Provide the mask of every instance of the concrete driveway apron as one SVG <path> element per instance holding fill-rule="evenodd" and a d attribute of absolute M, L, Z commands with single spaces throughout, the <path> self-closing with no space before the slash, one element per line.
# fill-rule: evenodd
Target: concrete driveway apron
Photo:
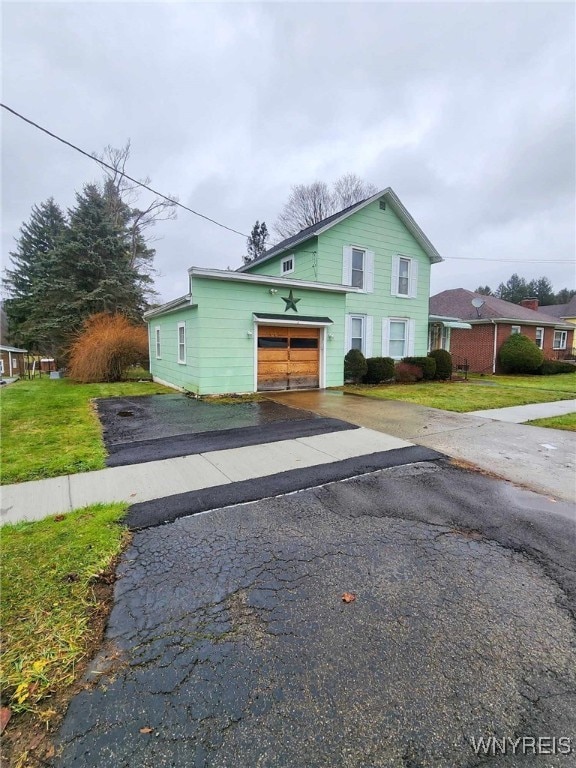
<path fill-rule="evenodd" d="M 308 391 L 288 393 L 272 393 L 267 396 L 279 403 L 305 409 L 325 417 L 344 419 L 348 422 L 386 433 L 438 451 L 536 491 L 572 502 L 576 501 L 576 435 L 570 432 L 496 421 L 468 414 L 460 414 L 393 400 L 381 400 L 345 394 L 339 391 Z"/>

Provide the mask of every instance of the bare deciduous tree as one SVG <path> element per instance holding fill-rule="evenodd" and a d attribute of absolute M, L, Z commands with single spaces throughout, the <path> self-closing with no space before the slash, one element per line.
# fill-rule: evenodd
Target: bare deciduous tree
<path fill-rule="evenodd" d="M 138 200 L 142 189 L 138 183 L 132 181 L 125 176 L 127 162 L 130 156 L 131 143 L 129 139 L 123 147 L 117 148 L 108 145 L 100 155 L 93 155 L 112 168 L 103 167 L 105 175 L 105 188 L 111 207 L 112 214 L 116 219 L 116 223 L 122 221 L 126 222 L 127 211 L 129 216 L 129 225 L 131 236 L 131 254 L 133 263 L 136 263 L 144 241 L 152 242 L 158 239 L 148 234 L 145 238 L 143 232 L 152 227 L 159 221 L 176 219 L 176 205 L 161 197 L 156 197 L 144 208 L 140 209 L 134 205 Z M 138 181 L 149 186 L 152 181 L 148 176 Z M 175 196 L 171 196 L 174 201 L 179 199 Z"/>
<path fill-rule="evenodd" d="M 337 212 L 376 193 L 376 187 L 362 180 L 354 174 L 346 174 L 338 179 L 333 185 L 332 191 L 325 182 L 317 181 L 307 185 L 297 185 L 293 186 L 288 200 L 274 225 L 274 229 L 281 239 L 287 238 Z"/>

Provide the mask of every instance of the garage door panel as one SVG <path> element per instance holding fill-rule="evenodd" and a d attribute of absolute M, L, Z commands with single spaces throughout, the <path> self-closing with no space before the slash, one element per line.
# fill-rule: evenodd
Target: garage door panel
<path fill-rule="evenodd" d="M 289 389 L 314 388 L 319 386 L 319 328 L 279 327 L 259 326 L 257 344 L 258 347 L 257 388 L 262 391 Z"/>

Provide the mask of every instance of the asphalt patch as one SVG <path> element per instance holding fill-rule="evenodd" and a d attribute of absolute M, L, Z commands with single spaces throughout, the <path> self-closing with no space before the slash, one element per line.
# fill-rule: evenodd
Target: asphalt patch
<path fill-rule="evenodd" d="M 129 465 L 183 456 L 299 438 L 329 433 L 358 429 L 358 426 L 337 419 L 323 418 L 303 419 L 299 418 L 288 421 L 274 421 L 256 426 L 179 435 L 175 436 L 110 445 L 106 462 L 109 467 Z M 121 410 L 118 415 L 123 416 Z"/>
<path fill-rule="evenodd" d="M 193 399 L 182 394 L 128 397 L 116 397 L 96 399 L 97 412 L 103 427 L 103 436 L 106 447 L 110 451 L 111 447 L 118 444 L 231 429 L 250 427 L 276 422 L 319 418 L 316 414 L 267 400 L 226 404 L 212 403 Z"/>
<path fill-rule="evenodd" d="M 215 509 L 281 495 L 392 467 L 419 462 L 434 461 L 445 458 L 443 454 L 421 446 L 410 446 L 351 458 L 326 464 L 283 472 L 271 475 L 185 493 L 133 505 L 128 511 L 124 522 L 133 530 L 139 530 L 172 522 L 180 518 Z"/>

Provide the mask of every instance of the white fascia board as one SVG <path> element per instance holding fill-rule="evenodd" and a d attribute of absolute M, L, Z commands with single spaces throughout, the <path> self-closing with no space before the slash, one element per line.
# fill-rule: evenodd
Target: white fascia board
<path fill-rule="evenodd" d="M 259 325 L 287 327 L 298 326 L 303 326 L 319 328 L 328 327 L 335 324 L 333 321 L 327 322 L 304 321 L 295 319 L 292 315 L 284 320 L 259 317 L 257 313 L 253 313 L 253 318 L 254 322 Z"/>
<path fill-rule="evenodd" d="M 143 316 L 145 320 L 164 314 L 181 309 L 182 307 L 189 306 L 191 307 L 198 306 L 191 303 L 191 295 L 190 294 L 178 298 L 158 307 L 145 312 Z"/>
<path fill-rule="evenodd" d="M 324 283 L 279 277 L 260 275 L 247 274 L 222 270 L 215 270 L 197 267 L 191 267 L 188 271 L 191 278 L 212 279 L 235 282 L 242 282 L 265 285 L 307 289 L 331 292 L 344 293 L 363 293 L 360 289 L 350 286 L 345 286 L 340 284 Z"/>

